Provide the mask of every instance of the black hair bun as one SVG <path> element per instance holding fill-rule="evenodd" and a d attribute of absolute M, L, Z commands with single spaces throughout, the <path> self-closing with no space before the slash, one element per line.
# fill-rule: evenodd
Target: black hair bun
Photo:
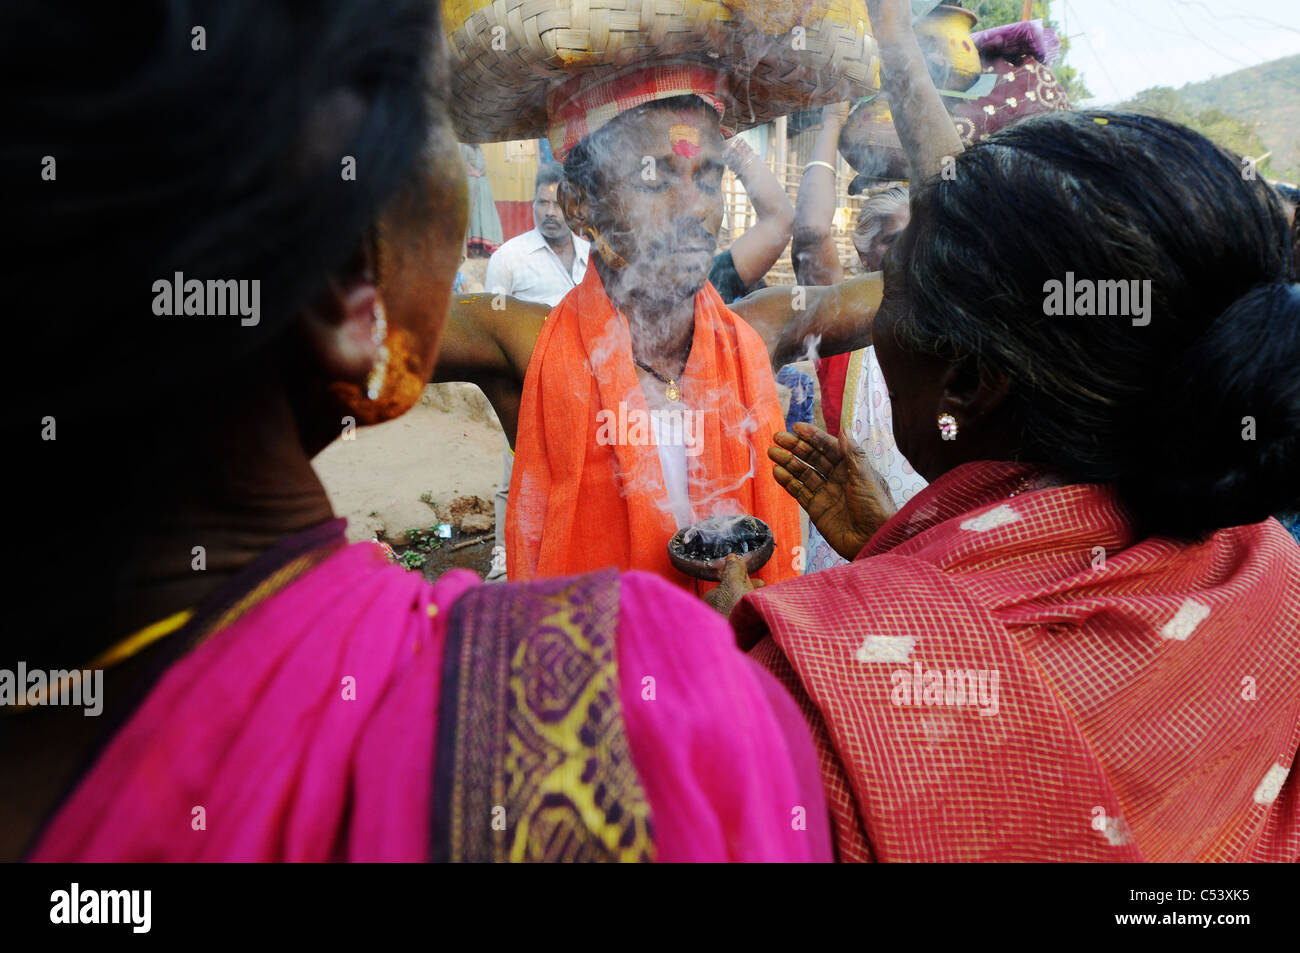
<path fill-rule="evenodd" d="M 1235 301 L 1178 357 L 1174 356 L 1136 419 L 1141 422 L 1134 436 L 1130 473 L 1118 481 L 1120 494 L 1150 532 L 1186 538 L 1196 538 L 1219 528 L 1258 522 L 1274 514 L 1300 509 L 1300 285 L 1281 281 L 1254 287 Z"/>

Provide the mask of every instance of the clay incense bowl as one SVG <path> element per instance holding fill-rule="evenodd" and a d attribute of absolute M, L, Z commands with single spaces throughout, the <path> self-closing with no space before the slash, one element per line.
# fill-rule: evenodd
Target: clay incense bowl
<path fill-rule="evenodd" d="M 752 515 L 711 517 L 680 530 L 668 541 L 668 557 L 675 568 L 692 577 L 710 581 L 719 581 L 726 558 L 733 553 L 744 560 L 747 574 L 752 575 L 757 572 L 768 562 L 774 551 L 774 537 L 769 526 Z"/>

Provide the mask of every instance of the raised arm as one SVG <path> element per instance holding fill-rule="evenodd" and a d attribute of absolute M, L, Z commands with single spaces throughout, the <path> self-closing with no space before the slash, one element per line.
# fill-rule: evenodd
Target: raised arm
<path fill-rule="evenodd" d="M 880 273 L 870 273 L 835 285 L 820 287 L 773 287 L 760 290 L 729 306 L 757 331 L 767 344 L 773 369 L 803 358 L 813 349 L 821 357 L 857 350 L 872 344 L 871 327 L 883 293 L 883 281 Z"/>
<path fill-rule="evenodd" d="M 831 285 L 844 281 L 844 273 L 832 235 L 831 227 L 836 205 L 836 156 L 839 136 L 850 107 L 847 102 L 824 107 L 822 126 L 814 143 L 811 160 L 805 167 L 801 178 L 795 207 L 791 257 L 797 283 L 801 285 Z"/>
<path fill-rule="evenodd" d="M 873 35 L 880 48 L 882 81 L 902 147 L 908 156 L 912 183 L 920 183 L 942 171 L 944 158 L 957 155 L 964 149 L 952 121 L 928 72 L 925 59 L 911 26 L 911 5 L 909 0 L 866 0 Z"/>
<path fill-rule="evenodd" d="M 805 356 L 815 346 L 820 357 L 856 350 L 871 344 L 871 325 L 884 292 L 881 274 L 873 273 L 825 287 L 801 286 L 763 289 L 731 305 L 766 341 L 774 368 Z M 867 0 L 873 31 L 881 50 L 883 80 L 901 140 L 909 158 L 914 182 L 941 172 L 944 158 L 958 154 L 963 147 L 931 78 L 911 25 L 911 6 L 908 0 Z M 814 194 L 811 208 L 805 204 L 806 221 L 811 224 L 818 203 L 834 197 Z M 823 127 L 822 153 L 833 159 L 831 136 Z M 813 256 L 819 266 L 825 255 Z"/>
<path fill-rule="evenodd" d="M 744 139 L 734 138 L 725 156 L 727 164 L 739 177 L 758 216 L 757 224 L 743 233 L 730 247 L 734 267 L 743 286 L 748 287 L 766 274 L 779 258 L 790 238 L 794 212 L 788 197 L 776 176 L 752 150 Z"/>
<path fill-rule="evenodd" d="M 432 378 L 433 382 L 466 381 L 478 385 L 493 404 L 510 444 L 514 445 L 519 402 L 525 375 L 536 341 L 549 310 L 548 306 L 501 295 L 482 293 L 453 296 Z"/>

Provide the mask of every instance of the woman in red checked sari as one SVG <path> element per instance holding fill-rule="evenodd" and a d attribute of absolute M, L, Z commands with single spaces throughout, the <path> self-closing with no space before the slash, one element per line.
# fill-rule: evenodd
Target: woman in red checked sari
<path fill-rule="evenodd" d="M 859 449 L 809 427 L 776 437 L 775 475 L 850 564 L 752 592 L 730 614 L 741 644 L 798 694 L 818 741 L 842 860 L 1300 861 L 1300 549 L 1270 513 L 1294 508 L 1300 481 L 1300 395 L 1293 372 L 1300 355 L 1300 302 L 1282 209 L 1267 184 L 1241 178 L 1239 162 L 1190 129 L 1144 116 L 1063 112 L 1024 121 L 957 156 L 955 176 L 933 179 L 914 190 L 912 222 L 886 260 L 885 297 L 872 333 L 891 394 L 897 443 L 931 485 L 897 512 Z"/>
<path fill-rule="evenodd" d="M 347 545 L 310 458 L 357 425 L 392 419 L 414 404 L 433 367 L 466 222 L 464 175 L 436 91 L 448 88 L 435 4 L 424 0 L 351 0 L 339 3 L 179 4 L 65 14 L 59 30 L 25 35 L 3 111 L 17 138 L 59 161 L 58 189 L 34 189 L 7 203 L 26 244 L 15 269 L 46 294 L 46 308 L 11 327 L 11 353 L 22 355 L 4 442 L 28 448 L 6 568 L 17 598 L 8 603 L 0 670 L 104 670 L 102 714 L 48 704 L 56 692 L 28 692 L 0 715 L 0 857 L 43 861 L 612 860 L 829 860 L 832 846 L 814 748 L 797 707 L 772 676 L 738 651 L 724 622 L 703 604 L 654 576 L 608 570 L 520 585 L 483 587 L 471 573 L 452 572 L 432 584 L 389 563 L 375 544 Z M 3 155 L 5 181 L 35 180 L 36 160 L 16 149 Z M 15 35 L 38 14 L 22 1 L 0 13 L 0 36 Z M 228 309 L 210 309 L 216 279 L 241 289 Z M 190 23 L 206 24 L 206 52 L 191 56 Z M 69 554 L 92 554 L 73 579 Z"/>

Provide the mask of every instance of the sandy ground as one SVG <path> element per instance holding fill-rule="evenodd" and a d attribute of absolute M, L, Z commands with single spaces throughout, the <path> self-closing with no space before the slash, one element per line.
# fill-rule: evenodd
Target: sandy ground
<path fill-rule="evenodd" d="M 349 540 L 369 539 L 376 536 L 395 544 L 405 542 L 409 530 L 426 528 L 439 519 L 432 503 L 444 509 L 457 497 L 478 496 L 490 504 L 501 477 L 504 437 L 488 402 L 474 384 L 428 384 L 419 404 L 398 420 L 356 430 L 354 441 L 337 440 L 315 459 L 314 464 L 338 515 L 347 517 Z M 427 492 L 431 502 L 420 500 Z"/>

